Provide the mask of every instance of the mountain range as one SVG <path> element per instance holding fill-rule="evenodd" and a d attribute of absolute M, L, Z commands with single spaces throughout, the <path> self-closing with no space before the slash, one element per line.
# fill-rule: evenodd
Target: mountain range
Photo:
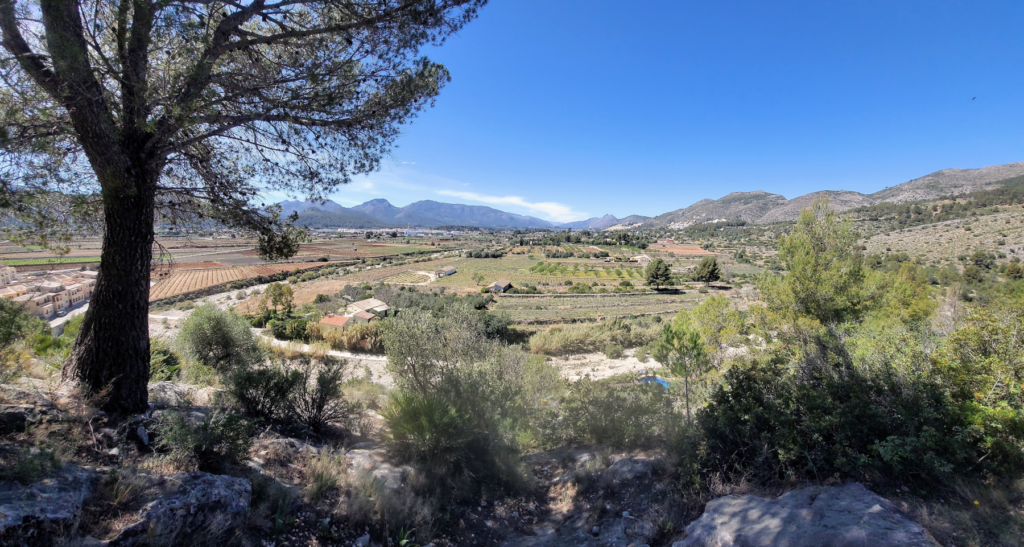
<path fill-rule="evenodd" d="M 384 199 L 375 199 L 348 209 L 330 200 L 321 203 L 300 201 L 284 201 L 279 204 L 284 215 L 299 213 L 299 224 L 315 228 L 401 228 L 447 226 L 465 226 L 516 229 L 534 228 L 595 230 L 616 229 L 639 225 L 654 227 L 680 227 L 717 220 L 742 220 L 753 223 L 765 223 L 796 220 L 800 212 L 820 196 L 827 195 L 834 210 L 845 210 L 884 202 L 897 203 L 923 200 L 990 189 L 998 185 L 1000 181 L 1024 175 L 1024 162 L 974 169 L 945 169 L 869 194 L 843 190 L 823 190 L 788 199 L 784 196 L 763 191 L 735 192 L 718 199 L 703 199 L 687 207 L 668 212 L 653 218 L 635 215 L 619 219 L 610 214 L 585 220 L 566 223 L 554 223 L 533 217 L 505 212 L 490 207 L 443 203 L 430 200 L 419 201 L 402 207 L 396 207 Z"/>
<path fill-rule="evenodd" d="M 831 208 L 839 211 L 886 202 L 891 203 L 901 203 L 924 200 L 991 189 L 997 186 L 1000 181 L 1024 175 L 1024 162 L 993 166 L 976 169 L 944 169 L 916 179 L 869 194 L 843 190 L 823 190 L 788 199 L 781 195 L 760 191 L 731 193 L 717 200 L 707 199 L 701 200 L 689 206 L 656 216 L 644 224 L 655 227 L 680 227 L 717 220 L 742 220 L 752 223 L 765 223 L 797 220 L 802 209 L 809 207 L 814 200 L 821 196 L 829 196 Z"/>
<path fill-rule="evenodd" d="M 402 207 L 396 207 L 385 199 L 375 199 L 350 208 L 344 207 L 330 200 L 320 203 L 312 201 L 283 201 L 279 203 L 284 217 L 294 212 L 299 214 L 298 224 L 316 228 L 381 228 L 455 226 L 465 226 L 513 229 L 541 228 L 556 229 L 582 229 L 599 230 L 625 222 L 637 224 L 649 218 L 635 215 L 620 220 L 611 215 L 575 222 L 559 224 L 533 217 L 505 212 L 490 207 L 443 203 L 430 200 L 419 201 Z"/>

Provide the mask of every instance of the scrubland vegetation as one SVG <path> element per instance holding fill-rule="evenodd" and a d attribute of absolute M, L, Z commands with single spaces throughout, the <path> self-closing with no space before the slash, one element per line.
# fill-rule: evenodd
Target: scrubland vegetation
<path fill-rule="evenodd" d="M 657 450 L 672 462 L 668 492 L 677 512 L 664 529 L 678 529 L 727 485 L 780 489 L 808 482 L 827 484 L 853 479 L 906 502 L 909 512 L 945 542 L 958 545 L 1012 545 L 1024 528 L 1020 510 L 1024 464 L 1024 337 L 1024 280 L 999 274 L 999 261 L 977 256 L 980 279 L 953 271 L 940 278 L 926 267 L 894 254 L 864 256 L 850 222 L 818 203 L 776 245 L 783 272 L 765 271 L 755 282 L 760 299 L 740 311 L 724 296 L 710 295 L 677 314 L 544 327 L 529 336 L 516 330 L 503 312 L 490 310 L 495 297 L 382 285 L 351 285 L 297 308 L 286 285 L 273 285 L 260 294 L 260 313 L 247 317 L 209 305 L 197 306 L 179 326 L 175 340 L 152 342 L 151 380 L 214 387 L 217 395 L 201 402 L 187 398 L 160 412 L 149 424 L 153 450 L 129 449 L 115 460 L 120 469 L 200 470 L 249 478 L 253 486 L 251 539 L 285 533 L 299 512 L 312 510 L 328 523 L 318 534 L 324 539 L 349 537 L 357 527 L 369 526 L 374 537 L 393 541 L 414 529 L 417 541 L 457 536 L 459 508 L 478 499 L 531 497 L 543 480 L 528 463 L 533 455 L 570 446 L 600 447 L 604 450 Z M 548 357 L 600 352 L 619 359 L 627 349 L 649 362 L 663 382 L 637 383 L 632 375 L 567 382 Z M 69 345 L 9 306 L 0 325 L 8 379 L 24 373 L 19 364 Z M 41 452 L 30 458 L 24 445 L 3 449 L 3 477 L 24 482 L 53 473 L 79 449 L 32 441 Z M 338 335 L 319 333 L 318 318 L 372 295 L 400 311 Z M 370 440 L 402 474 L 405 487 L 396 490 L 350 466 L 343 446 Z M 327 355 L 330 348 L 383 353 L 392 384 L 388 389 L 364 379 L 344 361 Z M 321 447 L 314 453 L 277 463 L 265 443 L 274 438 L 296 438 Z M 254 324 L 283 339 L 313 342 L 313 352 L 289 352 L 260 343 Z"/>

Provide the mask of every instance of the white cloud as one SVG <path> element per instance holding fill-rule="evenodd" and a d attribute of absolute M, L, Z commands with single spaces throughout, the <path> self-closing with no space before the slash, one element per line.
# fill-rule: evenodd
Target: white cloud
<path fill-rule="evenodd" d="M 512 205 L 528 209 L 544 215 L 550 220 L 558 222 L 569 222 L 588 218 L 586 213 L 573 211 L 569 206 L 554 202 L 541 202 L 531 203 L 518 196 L 489 196 L 470 192 L 447 190 L 437 190 L 436 194 L 495 205 Z"/>

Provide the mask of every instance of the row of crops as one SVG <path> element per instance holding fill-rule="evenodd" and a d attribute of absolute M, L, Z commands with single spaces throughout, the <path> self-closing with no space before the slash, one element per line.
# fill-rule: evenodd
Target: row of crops
<path fill-rule="evenodd" d="M 569 263 L 555 263 L 539 262 L 528 269 L 533 275 L 605 279 L 639 279 L 643 277 L 639 268 L 610 265 L 600 266 L 591 264 Z"/>
<path fill-rule="evenodd" d="M 649 295 L 604 297 L 552 298 L 500 298 L 494 309 L 506 312 L 514 321 L 544 321 L 582 319 L 651 314 L 649 313 L 669 314 L 694 307 L 701 297 L 697 292 L 675 296 Z"/>

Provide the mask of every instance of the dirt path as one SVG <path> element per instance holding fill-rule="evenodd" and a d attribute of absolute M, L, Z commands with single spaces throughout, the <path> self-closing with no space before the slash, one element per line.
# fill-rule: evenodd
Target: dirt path
<path fill-rule="evenodd" d="M 649 358 L 646 362 L 642 362 L 635 356 L 636 350 L 626 350 L 623 359 L 610 359 L 600 352 L 564 357 L 551 358 L 551 364 L 559 368 L 563 376 L 570 381 L 575 381 L 587 375 L 596 380 L 629 373 L 634 374 L 644 371 L 652 371 L 662 366 Z"/>

